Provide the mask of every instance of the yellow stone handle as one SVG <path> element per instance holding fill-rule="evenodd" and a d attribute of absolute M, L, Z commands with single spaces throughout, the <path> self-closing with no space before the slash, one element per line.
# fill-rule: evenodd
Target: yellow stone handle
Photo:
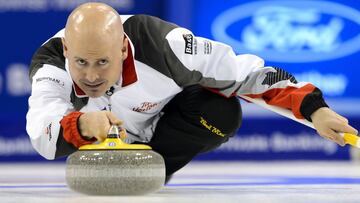
<path fill-rule="evenodd" d="M 150 146 L 142 144 L 128 144 L 123 142 L 122 140 L 124 140 L 127 136 L 126 130 L 124 128 L 120 128 L 120 133 L 118 126 L 113 125 L 110 129 L 108 135 L 108 136 L 103 142 L 94 144 L 84 145 L 79 148 L 79 150 L 148 150 L 152 149 Z"/>
<path fill-rule="evenodd" d="M 349 144 L 355 147 L 356 147 L 360 148 L 360 140 L 358 136 L 353 134 L 347 133 L 340 133 L 343 137 L 346 144 Z"/>
<path fill-rule="evenodd" d="M 150 146 L 141 144 L 130 144 L 124 143 L 121 139 L 117 138 L 108 138 L 103 141 L 103 142 L 96 144 L 94 144 L 84 145 L 79 148 L 79 150 L 148 150 L 152 149 Z"/>

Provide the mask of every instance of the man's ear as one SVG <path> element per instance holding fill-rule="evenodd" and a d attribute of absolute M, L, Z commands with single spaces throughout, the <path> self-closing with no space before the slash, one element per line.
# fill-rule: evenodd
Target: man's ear
<path fill-rule="evenodd" d="M 67 57 L 68 49 L 66 43 L 65 38 L 61 38 L 63 49 L 63 54 L 66 59 Z"/>
<path fill-rule="evenodd" d="M 128 47 L 128 43 L 129 43 L 127 38 L 125 37 L 124 36 L 122 51 L 121 49 L 122 55 L 122 60 L 125 60 L 126 59 L 128 55 L 128 50 L 129 52 Z"/>

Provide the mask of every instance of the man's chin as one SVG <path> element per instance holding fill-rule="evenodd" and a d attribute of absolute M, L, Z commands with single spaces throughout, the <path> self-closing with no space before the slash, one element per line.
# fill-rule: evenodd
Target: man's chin
<path fill-rule="evenodd" d="M 105 93 L 105 91 L 85 91 L 86 94 L 91 98 L 97 98 L 103 96 Z"/>

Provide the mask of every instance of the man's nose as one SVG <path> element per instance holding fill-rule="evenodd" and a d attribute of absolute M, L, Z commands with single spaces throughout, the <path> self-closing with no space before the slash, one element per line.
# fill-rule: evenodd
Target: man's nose
<path fill-rule="evenodd" d="M 90 67 L 90 69 L 89 67 L 86 73 L 86 78 L 89 82 L 93 82 L 97 80 L 99 77 L 98 73 L 97 72 L 94 68 Z"/>

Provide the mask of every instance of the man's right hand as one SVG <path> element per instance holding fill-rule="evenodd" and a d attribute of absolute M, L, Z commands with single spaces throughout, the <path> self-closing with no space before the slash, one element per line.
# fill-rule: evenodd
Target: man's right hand
<path fill-rule="evenodd" d="M 78 122 L 80 133 L 83 137 L 90 139 L 94 137 L 99 141 L 101 142 L 105 140 L 107 136 L 108 130 L 110 129 L 111 125 L 116 125 L 120 126 L 123 122 L 117 118 L 114 114 L 108 111 L 99 111 L 97 112 L 91 112 L 82 114 L 79 118 Z"/>

